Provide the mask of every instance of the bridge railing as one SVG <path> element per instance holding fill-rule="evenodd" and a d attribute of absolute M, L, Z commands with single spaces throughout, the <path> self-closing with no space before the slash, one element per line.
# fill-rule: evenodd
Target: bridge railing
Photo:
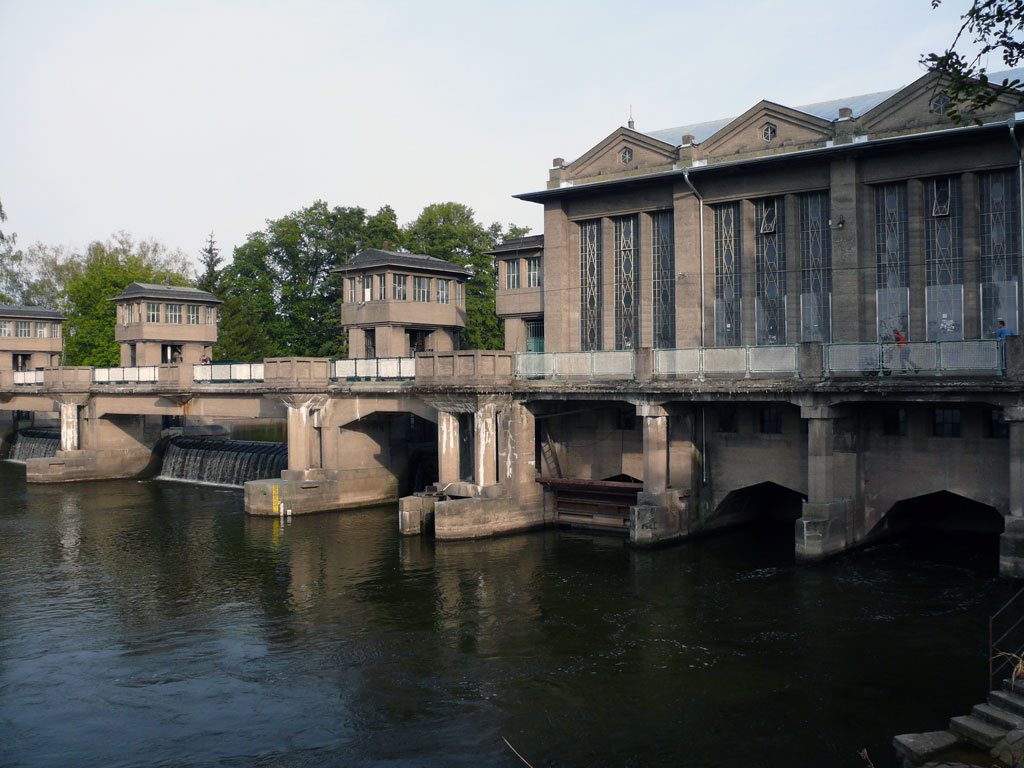
<path fill-rule="evenodd" d="M 154 383 L 158 381 L 158 366 L 138 366 L 130 367 L 93 368 L 92 383 L 103 384 L 148 383 Z"/>
<path fill-rule="evenodd" d="M 414 379 L 416 375 L 416 361 L 414 357 L 391 357 L 387 358 L 337 359 L 332 362 L 332 378 L 340 380 L 361 379 Z"/>
<path fill-rule="evenodd" d="M 510 384 L 513 378 L 515 367 L 515 353 L 501 350 L 456 350 L 458 351 L 416 353 L 416 383 L 426 385 L 471 386 L 475 384 Z"/>
<path fill-rule="evenodd" d="M 515 374 L 517 378 L 620 378 L 631 379 L 635 377 L 636 369 L 636 359 L 634 350 L 601 350 L 591 351 L 544 353 L 516 353 Z"/>
<path fill-rule="evenodd" d="M 753 375 L 770 375 L 791 378 L 800 376 L 800 346 L 788 345 L 662 349 L 654 350 L 653 375 L 661 377 L 690 377 L 703 378 L 707 376 L 749 377 Z"/>
<path fill-rule="evenodd" d="M 892 374 L 957 375 L 976 375 L 983 376 L 1002 375 L 1005 368 L 1003 342 L 995 339 L 976 340 L 909 342 L 904 347 L 894 342 L 860 342 L 823 344 L 824 376 L 887 376 Z"/>
<path fill-rule="evenodd" d="M 215 363 L 206 365 L 200 364 L 193 366 L 193 380 L 198 383 L 217 383 L 240 382 L 262 382 L 264 378 L 264 363 Z"/>
<path fill-rule="evenodd" d="M 33 370 L 31 371 L 13 371 L 13 384 L 17 386 L 40 385 L 44 383 L 44 370 Z"/>

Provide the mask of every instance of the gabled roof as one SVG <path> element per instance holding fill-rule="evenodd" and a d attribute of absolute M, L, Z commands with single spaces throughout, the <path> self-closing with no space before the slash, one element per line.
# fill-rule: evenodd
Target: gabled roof
<path fill-rule="evenodd" d="M 463 276 L 468 276 L 472 274 L 468 269 L 448 261 L 422 254 L 403 253 L 371 248 L 365 249 L 354 256 L 346 265 L 333 269 L 332 272 L 343 273 L 358 271 L 373 267 L 384 266 L 400 266 L 427 271 L 447 273 Z"/>
<path fill-rule="evenodd" d="M 221 303 L 223 302 L 211 293 L 189 286 L 171 286 L 159 284 L 152 284 L 137 282 L 132 282 L 121 293 L 109 300 L 114 301 L 135 298 L 153 298 L 210 303 Z"/>
<path fill-rule="evenodd" d="M 538 250 L 543 248 L 544 235 L 540 234 L 519 238 L 510 239 L 486 252 L 492 255 L 498 255 L 513 252 Z"/>
<path fill-rule="evenodd" d="M 824 120 L 834 121 L 839 118 L 839 109 L 845 107 L 852 109 L 852 118 L 858 118 L 905 88 L 905 85 L 895 89 L 835 99 L 794 107 L 793 109 Z M 657 140 L 678 146 L 682 143 L 682 137 L 688 134 L 693 135 L 696 143 L 700 144 L 737 119 L 733 117 L 669 128 L 642 132 L 646 135 Z M 998 86 L 1004 80 L 1024 79 L 1024 67 L 1010 70 L 988 73 L 988 79 L 990 83 Z"/>
<path fill-rule="evenodd" d="M 54 310 L 40 307 L 19 305 L 0 304 L 0 317 L 11 317 L 56 320 L 65 320 L 64 316 Z"/>

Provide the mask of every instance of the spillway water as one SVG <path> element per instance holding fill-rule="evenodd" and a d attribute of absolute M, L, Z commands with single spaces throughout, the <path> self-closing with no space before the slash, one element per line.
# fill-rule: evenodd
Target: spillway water
<path fill-rule="evenodd" d="M 170 440 L 165 452 L 160 477 L 164 479 L 173 479 L 232 486 L 243 486 L 246 481 L 279 477 L 282 470 L 287 469 L 287 445 L 282 443 L 176 437 Z"/>
<path fill-rule="evenodd" d="M 14 436 L 9 454 L 6 458 L 10 461 L 23 462 L 31 458 L 50 457 L 55 456 L 60 446 L 60 434 L 57 430 L 34 429 L 26 429 L 20 431 Z"/>

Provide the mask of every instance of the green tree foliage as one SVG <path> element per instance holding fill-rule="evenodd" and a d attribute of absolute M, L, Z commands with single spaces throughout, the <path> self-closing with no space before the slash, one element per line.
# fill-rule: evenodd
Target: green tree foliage
<path fill-rule="evenodd" d="M 200 260 L 202 271 L 196 283 L 196 288 L 218 295 L 221 272 L 219 266 L 223 260 L 215 241 L 214 235 L 211 231 L 206 244 L 200 252 Z"/>
<path fill-rule="evenodd" d="M 109 240 L 90 244 L 84 254 L 78 257 L 79 269 L 71 275 L 59 293 L 65 314 L 65 363 L 71 365 L 116 366 L 119 362 L 119 350 L 114 338 L 116 315 L 114 303 L 109 300 L 134 281 L 154 283 L 169 282 L 176 285 L 191 284 L 191 271 L 184 255 L 177 251 L 169 251 L 162 245 L 153 241 L 135 242 L 127 233 L 119 233 Z"/>
<path fill-rule="evenodd" d="M 952 120 L 962 122 L 965 116 L 989 107 L 1002 95 L 1021 86 L 1021 80 L 1007 78 L 996 84 L 989 80 L 983 61 L 987 61 L 990 54 L 997 54 L 1007 68 L 1015 68 L 1024 58 L 1024 0 L 973 0 L 970 7 L 961 17 L 961 24 L 948 48 L 942 53 L 929 53 L 922 56 L 921 61 L 930 71 L 939 71 L 948 75 L 949 83 L 942 88 L 951 101 L 946 111 Z M 974 56 L 961 52 L 964 46 L 978 50 Z M 932 8 L 938 7 L 943 0 L 932 0 Z"/>
<path fill-rule="evenodd" d="M 245 244 L 235 249 L 233 263 L 222 272 L 223 299 L 220 340 L 215 351 L 217 358 L 255 360 L 273 356 L 313 356 L 340 357 L 346 353 L 346 339 L 340 325 L 341 280 L 330 271 L 342 265 L 362 249 L 370 247 L 399 247 L 405 238 L 393 210 L 386 206 L 370 217 L 362 207 L 331 207 L 319 200 L 308 207 L 276 220 L 268 220 L 264 230 L 250 234 Z"/>
<path fill-rule="evenodd" d="M 506 231 L 497 221 L 486 227 L 476 221 L 473 209 L 460 203 L 448 202 L 428 205 L 406 230 L 408 248 L 412 251 L 447 260 L 469 269 L 472 274 L 467 283 L 466 304 L 467 324 L 461 335 L 461 346 L 465 349 L 502 349 L 504 344 L 503 324 L 495 313 L 496 265 L 494 258 L 485 252 L 507 239 L 524 236 L 530 229 L 510 225 Z"/>
<path fill-rule="evenodd" d="M 74 253 L 61 246 L 50 246 L 40 243 L 29 245 L 24 254 L 22 264 L 23 271 L 19 303 L 31 306 L 41 306 L 64 312 L 68 310 L 66 298 L 65 288 L 72 278 L 80 274 L 84 263 L 84 255 Z"/>
<path fill-rule="evenodd" d="M 16 237 L 14 233 L 6 233 L 0 228 L 0 302 L 9 303 L 18 303 L 21 288 L 20 281 L 20 266 L 22 259 L 22 253 L 15 248 Z M 8 219 L 0 201 L 0 225 Z"/>

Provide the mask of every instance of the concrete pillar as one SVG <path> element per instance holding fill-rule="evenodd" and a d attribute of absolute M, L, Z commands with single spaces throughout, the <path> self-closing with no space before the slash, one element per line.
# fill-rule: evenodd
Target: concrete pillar
<path fill-rule="evenodd" d="M 497 459 L 497 438 L 495 425 L 496 407 L 490 403 L 479 408 L 474 415 L 474 481 L 476 485 L 483 486 L 494 485 L 497 481 L 496 471 Z"/>
<path fill-rule="evenodd" d="M 61 430 L 60 450 L 65 451 L 77 451 L 80 445 L 79 430 L 79 405 L 75 402 L 60 402 L 59 407 Z"/>
<path fill-rule="evenodd" d="M 825 405 L 814 405 L 801 407 L 801 417 L 808 420 L 808 499 L 803 504 L 801 517 L 796 523 L 795 553 L 798 560 L 819 560 L 842 551 L 854 543 L 854 516 L 855 499 L 849 495 L 856 488 L 858 465 L 856 454 L 846 456 L 844 462 L 838 462 L 835 453 L 836 421 L 840 415 L 838 408 Z"/>
<path fill-rule="evenodd" d="M 457 414 L 443 411 L 438 411 L 438 460 L 439 482 L 441 486 L 459 481 L 459 426 Z"/>
<path fill-rule="evenodd" d="M 327 399 L 325 395 L 292 395 L 281 399 L 287 410 L 288 466 L 289 471 L 304 471 L 319 464 L 319 455 L 313 456 L 313 449 L 318 446 L 314 420 L 312 412 L 323 407 Z"/>
<path fill-rule="evenodd" d="M 668 415 L 662 406 L 644 403 L 637 406 L 637 413 L 643 420 L 643 447 L 644 493 L 661 494 L 668 488 Z"/>

